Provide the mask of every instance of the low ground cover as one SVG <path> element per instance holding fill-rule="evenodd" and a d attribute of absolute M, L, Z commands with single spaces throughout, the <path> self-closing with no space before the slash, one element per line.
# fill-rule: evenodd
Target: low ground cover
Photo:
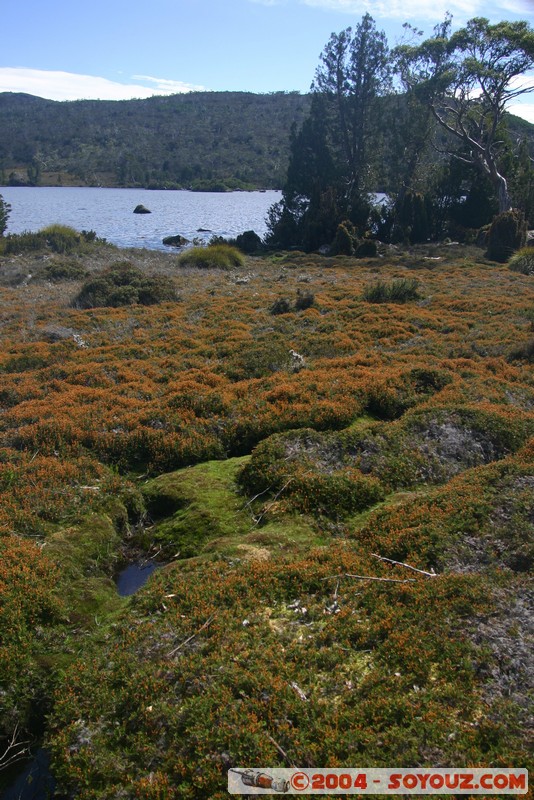
<path fill-rule="evenodd" d="M 104 244 L 87 243 L 91 251 L 7 253 L 0 257 L 0 471 L 1 625 L 1 736 L 45 734 L 60 785 L 79 798 L 224 798 L 225 772 L 231 765 L 293 763 L 322 766 L 450 765 L 527 766 L 527 581 L 532 559 L 534 382 L 527 352 L 534 301 L 533 276 L 488 262 L 476 248 L 393 250 L 379 258 L 323 257 L 298 252 L 252 257 L 227 269 L 188 266 L 170 254 L 127 251 L 128 269 L 159 277 L 173 291 L 152 304 L 75 307 L 84 282 L 100 280 L 123 256 Z M 131 601 L 117 598 L 111 578 L 119 562 L 133 546 L 168 562 Z M 415 274 L 417 293 L 368 303 L 365 287 L 411 285 Z M 281 313 L 272 313 L 278 298 L 291 298 Z M 406 562 L 422 573 L 380 559 Z"/>

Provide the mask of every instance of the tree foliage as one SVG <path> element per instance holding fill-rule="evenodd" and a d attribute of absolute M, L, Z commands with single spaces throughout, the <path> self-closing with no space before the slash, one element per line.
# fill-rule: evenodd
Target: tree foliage
<path fill-rule="evenodd" d="M 506 148 L 503 126 L 507 106 L 511 100 L 530 90 L 520 79 L 526 72 L 534 67 L 534 32 L 526 22 L 501 22 L 492 26 L 486 18 L 473 18 L 461 29 L 451 34 L 451 19 L 449 15 L 444 22 L 435 29 L 434 36 L 416 45 L 402 45 L 394 51 L 403 81 L 411 90 L 423 97 L 439 127 L 448 135 L 446 152 L 466 164 L 475 166 L 478 170 L 489 177 L 498 195 L 500 212 L 508 210 L 512 203 L 506 178 L 501 167 Z"/>
<path fill-rule="evenodd" d="M 9 216 L 11 210 L 11 206 L 3 199 L 2 195 L 0 195 L 0 238 L 4 235 L 6 229 Z"/>
<path fill-rule="evenodd" d="M 342 166 L 346 190 L 347 211 L 351 211 L 352 204 L 359 201 L 362 192 L 369 188 L 371 161 L 372 136 L 377 133 L 376 117 L 377 109 L 376 99 L 391 89 L 391 71 L 387 41 L 384 33 L 377 30 L 374 21 L 367 13 L 353 32 L 350 27 L 338 34 L 333 34 L 323 51 L 312 89 L 324 95 L 329 111 L 331 137 L 338 160 Z"/>
<path fill-rule="evenodd" d="M 391 71 L 385 34 L 377 30 L 372 17 L 367 13 L 354 31 L 350 27 L 338 34 L 333 33 L 323 51 L 312 88 L 312 103 L 309 117 L 298 131 L 294 128 L 292 132 L 288 173 L 282 201 L 273 211 L 270 220 L 271 242 L 284 245 L 295 244 L 310 250 L 332 241 L 340 222 L 347 220 L 357 225 L 365 225 L 369 213 L 368 194 L 373 188 L 373 166 L 380 149 L 380 106 L 377 100 L 391 88 Z"/>
<path fill-rule="evenodd" d="M 292 129 L 289 166 L 282 201 L 271 210 L 269 243 L 282 247 L 295 246 L 309 251 L 330 244 L 333 252 L 351 252 L 352 245 L 344 230 L 347 222 L 356 227 L 356 237 L 367 230 L 393 241 L 419 242 L 489 224 L 495 214 L 516 206 L 528 216 L 534 213 L 532 157 L 523 131 L 514 137 L 509 134 L 508 102 L 529 90 L 522 78 L 534 65 L 534 33 L 527 22 L 502 22 L 492 26 L 485 18 L 475 18 L 453 34 L 450 14 L 436 27 L 431 37 L 419 42 L 422 33 L 407 23 L 404 27 L 413 40 L 390 51 L 384 34 L 377 30 L 372 17 L 367 13 L 353 32 L 351 28 L 332 34 L 322 53 L 312 86 L 313 97 L 310 114 L 301 127 Z M 395 201 L 387 208 L 372 212 L 369 203 L 370 193 L 385 189 Z M 401 91 L 391 93 L 394 75 Z"/>
<path fill-rule="evenodd" d="M 226 189 L 247 188 L 280 188 L 284 180 L 288 162 L 288 133 L 293 122 L 301 123 L 309 112 L 310 98 L 296 92 L 261 94 L 242 92 L 195 92 L 171 96 L 123 101 L 89 101 L 57 102 L 20 94 L 0 93 L 0 173 L 6 182 L 16 185 L 39 181 L 40 185 L 86 185 L 164 188 Z"/>

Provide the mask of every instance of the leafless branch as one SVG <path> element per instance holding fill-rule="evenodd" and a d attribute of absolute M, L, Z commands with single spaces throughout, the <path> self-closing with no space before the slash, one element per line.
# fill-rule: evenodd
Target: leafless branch
<path fill-rule="evenodd" d="M 376 558 L 383 562 L 389 563 L 395 565 L 401 566 L 430 578 L 437 577 L 437 574 L 433 570 L 429 572 L 414 567 L 404 562 L 397 561 L 372 553 L 371 555 Z"/>
<path fill-rule="evenodd" d="M 17 761 L 23 759 L 29 752 L 29 740 L 23 741 L 18 741 L 18 725 L 16 725 L 4 753 L 0 755 L 0 770 L 5 769 Z"/>
<path fill-rule="evenodd" d="M 366 580 L 381 582 L 396 583 L 404 584 L 409 583 L 413 583 L 418 582 L 414 579 L 401 579 L 385 578 L 373 576 L 365 576 L 345 573 L 345 577 L 353 579 Z"/>
<path fill-rule="evenodd" d="M 197 631 L 181 643 L 169 653 L 168 652 L 168 657 L 172 657 L 174 655 L 183 647 L 190 642 L 195 638 L 205 629 L 209 626 L 214 619 L 215 615 L 211 615 Z"/>
<path fill-rule="evenodd" d="M 282 493 L 287 487 L 294 479 L 293 477 L 290 477 L 287 482 L 283 485 L 273 498 L 272 502 L 266 506 L 264 510 L 260 516 L 256 519 L 254 525 L 257 526 L 272 507 L 276 502 Z"/>
<path fill-rule="evenodd" d="M 274 738 L 268 734 L 267 735 L 268 738 L 282 756 L 292 768 L 296 768 L 296 764 L 293 761 L 280 745 L 276 742 Z"/>

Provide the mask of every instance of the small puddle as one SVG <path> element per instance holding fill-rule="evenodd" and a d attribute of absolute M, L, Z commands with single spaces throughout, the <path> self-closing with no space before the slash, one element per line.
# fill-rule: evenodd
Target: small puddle
<path fill-rule="evenodd" d="M 146 582 L 151 574 L 161 565 L 153 561 L 145 561 L 143 562 L 134 562 L 129 564 L 117 573 L 115 580 L 117 591 L 120 596 L 130 596 L 139 590 Z"/>
<path fill-rule="evenodd" d="M 0 783 L 0 800 L 50 800 L 54 797 L 55 781 L 49 769 L 50 761 L 50 755 L 43 749 L 39 749 L 33 759 L 22 769 L 14 780 L 7 788 L 3 789 Z M 123 597 L 132 595 L 140 589 L 146 582 L 151 574 L 162 565 L 153 561 L 131 562 L 115 575 L 115 581 L 118 594 Z"/>
<path fill-rule="evenodd" d="M 50 800 L 54 797 L 55 781 L 49 769 L 50 763 L 50 756 L 44 749 L 40 748 L 33 759 L 25 765 L 8 787 L 3 789 L 0 782 L 0 800 Z M 146 582 L 151 574 L 162 565 L 154 561 L 144 561 L 130 562 L 115 575 L 115 582 L 118 594 L 123 597 L 132 595 L 140 589 Z"/>
<path fill-rule="evenodd" d="M 25 766 L 8 788 L 0 791 L 0 800 L 49 800 L 54 797 L 55 781 L 49 770 L 50 762 L 50 755 L 43 749 L 38 749 L 32 761 Z"/>

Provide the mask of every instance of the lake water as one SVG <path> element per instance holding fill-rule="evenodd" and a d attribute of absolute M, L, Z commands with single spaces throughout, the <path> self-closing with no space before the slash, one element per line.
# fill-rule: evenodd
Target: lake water
<path fill-rule="evenodd" d="M 78 230 L 94 230 L 97 235 L 120 247 L 142 247 L 151 249 L 168 250 L 161 240 L 168 236 L 179 234 L 190 240 L 197 237 L 206 242 L 214 235 L 230 238 L 250 229 L 262 236 L 267 232 L 266 220 L 268 209 L 282 197 L 279 191 L 213 193 L 133 189 L 111 189 L 76 187 L 0 187 L 0 194 L 12 207 L 6 233 L 20 233 L 24 231 L 36 231 L 51 224 L 59 223 L 71 226 Z M 134 214 L 133 209 L 140 204 L 151 210 L 151 214 Z"/>

